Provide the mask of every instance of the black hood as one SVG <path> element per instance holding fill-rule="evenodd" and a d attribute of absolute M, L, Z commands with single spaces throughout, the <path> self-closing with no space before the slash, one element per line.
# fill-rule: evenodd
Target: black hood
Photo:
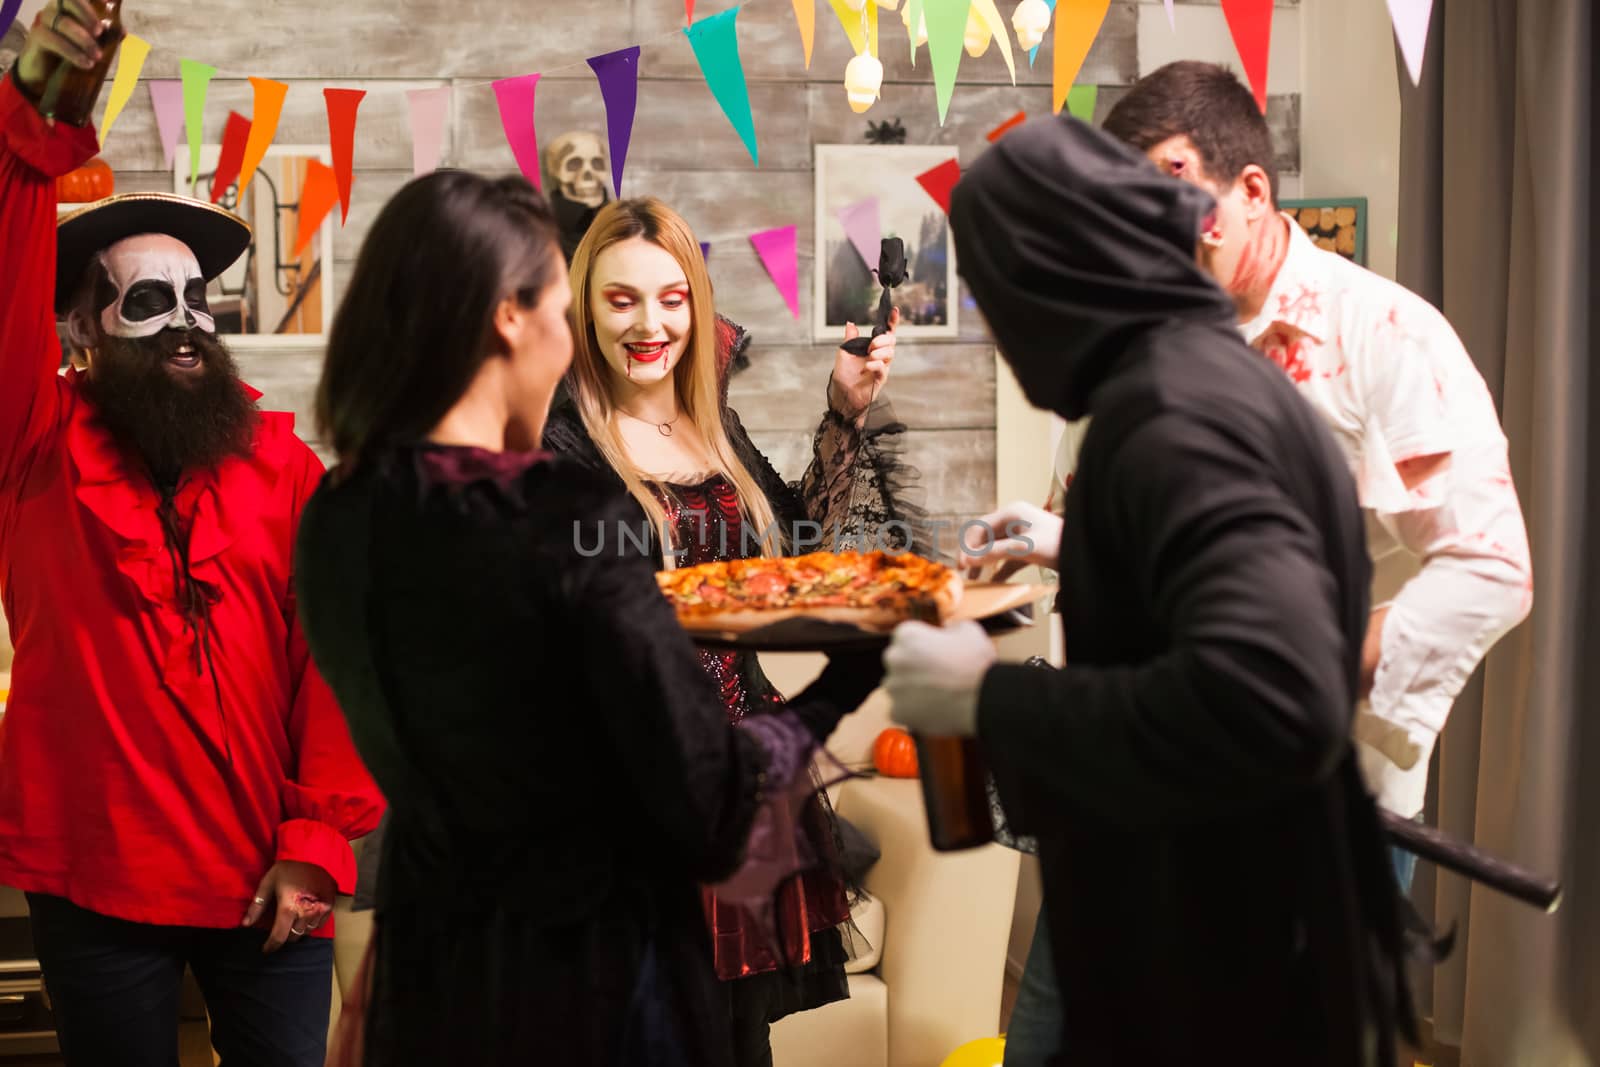
<path fill-rule="evenodd" d="M 1136 151 L 1069 116 L 1033 121 L 1010 132 L 975 161 L 954 188 L 951 217 L 959 268 L 1029 401 L 1074 420 L 1085 414 L 1089 395 L 1115 359 L 1143 333 L 1173 320 L 1234 325 L 1234 304 L 1195 261 L 1203 221 L 1214 208 L 1212 197 L 1198 187 L 1161 174 Z"/>

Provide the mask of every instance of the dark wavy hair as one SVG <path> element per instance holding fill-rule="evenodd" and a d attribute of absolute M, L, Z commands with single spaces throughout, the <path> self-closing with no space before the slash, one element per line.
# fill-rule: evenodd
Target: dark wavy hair
<path fill-rule="evenodd" d="M 464 171 L 438 171 L 409 182 L 384 206 L 363 244 L 347 291 L 332 323 L 324 366 L 316 397 L 316 418 L 323 440 L 331 444 L 346 472 L 384 448 L 420 440 L 464 394 L 490 351 L 494 314 L 501 301 L 512 297 L 531 308 L 550 284 L 568 284 L 554 217 L 545 199 L 522 177 L 491 179 Z"/>

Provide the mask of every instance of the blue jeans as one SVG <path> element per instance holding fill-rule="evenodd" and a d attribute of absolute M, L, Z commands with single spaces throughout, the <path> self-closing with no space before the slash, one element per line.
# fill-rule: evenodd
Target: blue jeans
<path fill-rule="evenodd" d="M 1060 994 L 1051 953 L 1044 909 L 1041 907 L 1034 936 L 1024 968 L 1005 1041 L 1004 1067 L 1043 1067 L 1061 1047 L 1063 1019 Z M 1401 892 L 1408 895 L 1412 885 L 1416 861 L 1415 855 L 1398 848 L 1391 848 L 1391 860 Z"/>
<path fill-rule="evenodd" d="M 323 1067 L 329 1018 L 333 959 L 331 939 L 302 938 L 267 956 L 261 952 L 266 930 L 169 927 L 129 922 L 88 911 L 58 897 L 28 894 L 32 933 L 65 1060 L 69 1067 L 176 1067 L 178 1063 L 178 1019 L 180 991 L 185 967 L 192 969 L 206 1001 L 212 1024 L 212 1041 L 224 1067 Z"/>
<path fill-rule="evenodd" d="M 1045 910 L 1041 908 L 1005 1039 L 1003 1067 L 1043 1067 L 1061 1046 L 1063 1020 L 1060 995 L 1050 947 Z"/>

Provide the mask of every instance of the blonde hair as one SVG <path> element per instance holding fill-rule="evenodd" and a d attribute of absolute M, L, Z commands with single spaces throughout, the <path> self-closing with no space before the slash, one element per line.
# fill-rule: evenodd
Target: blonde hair
<path fill-rule="evenodd" d="M 573 255 L 570 271 L 573 294 L 572 312 L 575 349 L 571 372 L 572 391 L 578 412 L 590 439 L 644 511 L 653 529 L 666 531 L 667 515 L 660 501 L 645 484 L 645 476 L 629 456 L 616 426 L 617 409 L 609 384 L 608 366 L 598 346 L 590 303 L 593 264 L 600 254 L 612 245 L 638 236 L 672 254 L 688 281 L 691 328 L 683 357 L 672 372 L 680 413 L 699 432 L 710 453 L 714 471 L 724 476 L 735 489 L 745 527 L 761 538 L 763 555 L 779 555 L 782 542 L 769 536 L 775 520 L 770 501 L 735 452 L 723 423 L 715 309 L 711 283 L 699 245 L 685 220 L 656 198 L 616 200 L 601 208 Z M 663 548 L 664 563 L 672 567 L 672 554 Z"/>

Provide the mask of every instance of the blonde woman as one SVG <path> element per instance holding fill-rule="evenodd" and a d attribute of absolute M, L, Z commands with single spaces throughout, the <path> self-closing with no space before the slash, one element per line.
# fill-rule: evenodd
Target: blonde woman
<path fill-rule="evenodd" d="M 637 505 L 632 528 L 575 531 L 584 553 L 653 553 L 657 566 L 690 565 L 718 559 L 801 552 L 852 537 L 895 550 L 909 547 L 911 514 L 897 497 L 898 469 L 889 445 L 905 427 L 893 423 L 879 397 L 895 356 L 894 330 L 875 338 L 866 358 L 836 352 L 811 463 L 799 484 L 787 484 L 755 446 L 726 399 L 727 374 L 749 344 L 743 330 L 717 317 L 702 252 L 685 220 L 657 199 L 617 201 L 600 210 L 571 264 L 575 352 L 566 398 L 550 413 L 544 445 L 611 473 Z M 769 1025 L 785 1015 L 847 997 L 840 925 L 849 919 L 845 887 L 838 874 L 830 814 L 820 799 L 807 815 L 808 836 L 826 862 L 784 883 L 775 902 L 776 934 L 746 911 L 704 893 L 716 969 L 727 993 L 736 1060 L 741 1066 L 770 1064 Z M 721 693 L 730 721 L 773 710 L 783 702 L 751 654 L 700 652 L 704 668 Z"/>

